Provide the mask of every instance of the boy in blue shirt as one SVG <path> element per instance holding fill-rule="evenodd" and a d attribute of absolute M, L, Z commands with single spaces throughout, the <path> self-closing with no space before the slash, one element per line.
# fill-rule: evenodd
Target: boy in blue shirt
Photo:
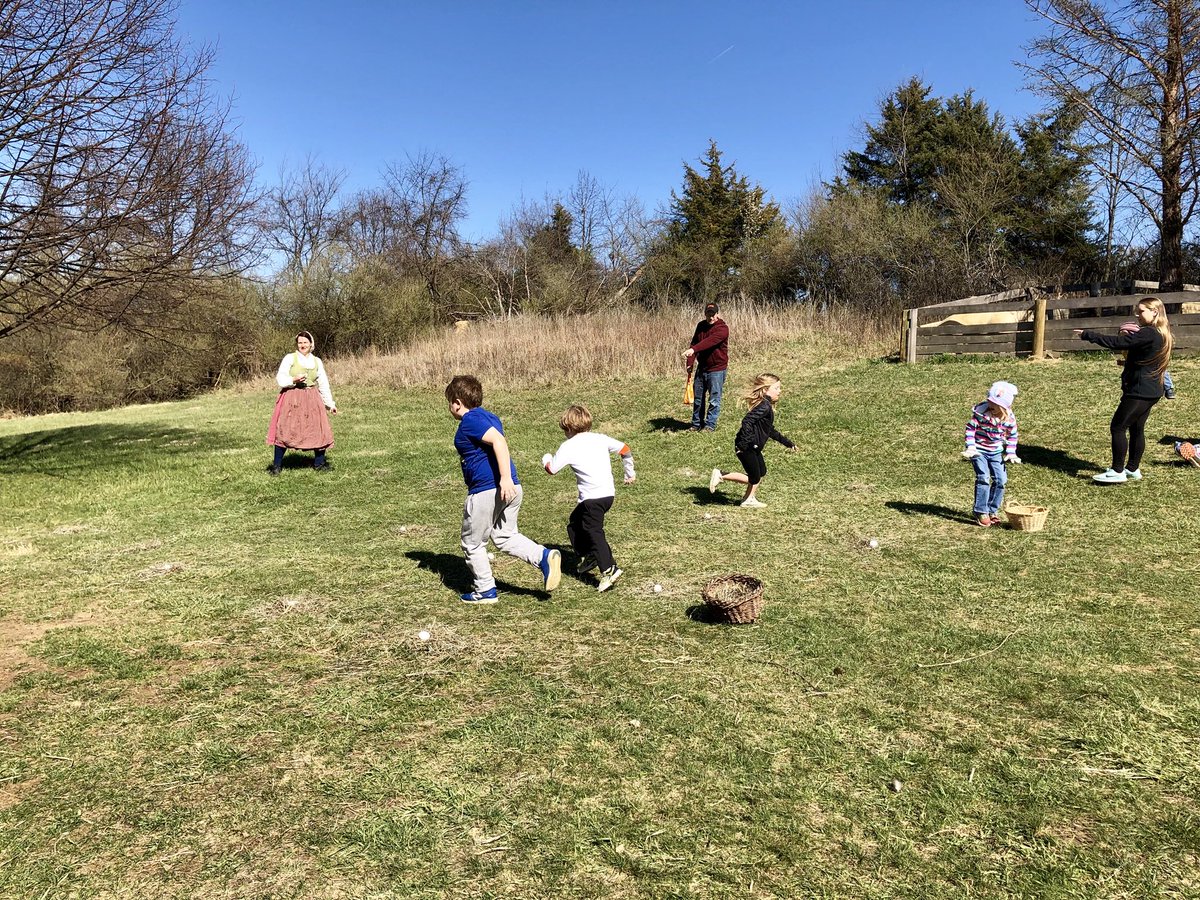
<path fill-rule="evenodd" d="M 444 390 L 450 414 L 460 422 L 453 441 L 459 454 L 468 493 L 463 512 L 462 545 L 474 582 L 474 590 L 461 596 L 462 601 L 479 605 L 497 603 L 498 594 L 487 551 L 488 540 L 492 540 L 498 549 L 534 565 L 541 571 L 545 590 L 554 591 L 561 578 L 561 551 L 544 547 L 519 533 L 518 520 L 522 491 L 499 418 L 482 407 L 483 387 L 475 376 L 457 375 Z"/>

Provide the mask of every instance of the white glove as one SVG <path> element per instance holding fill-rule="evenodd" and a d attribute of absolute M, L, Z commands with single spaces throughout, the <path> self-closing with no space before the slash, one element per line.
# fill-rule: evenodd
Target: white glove
<path fill-rule="evenodd" d="M 553 457 L 551 453 L 546 453 L 542 458 L 542 463 L 543 467 L 548 466 L 552 461 Z"/>
<path fill-rule="evenodd" d="M 1014 453 L 1008 454 L 1004 457 L 1004 461 L 1015 464 L 1021 464 L 1022 460 Z"/>
<path fill-rule="evenodd" d="M 972 459 L 980 454 L 979 453 L 978 447 L 972 446 L 962 451 L 961 456 L 965 459 Z"/>

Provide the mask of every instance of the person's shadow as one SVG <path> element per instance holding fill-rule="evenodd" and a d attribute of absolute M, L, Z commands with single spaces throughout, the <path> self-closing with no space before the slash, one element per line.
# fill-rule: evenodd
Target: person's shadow
<path fill-rule="evenodd" d="M 673 417 L 659 417 L 650 419 L 649 418 L 648 423 L 654 431 L 677 432 L 688 430 L 691 426 L 690 419 L 682 421 Z"/>
<path fill-rule="evenodd" d="M 417 563 L 418 568 L 431 570 L 445 587 L 460 595 L 473 590 L 473 578 L 463 556 L 454 554 L 415 550 L 406 552 L 405 556 Z M 546 595 L 546 591 L 516 586 L 497 580 L 497 588 L 500 593 L 527 596 L 544 599 Z"/>
<path fill-rule="evenodd" d="M 706 485 L 690 485 L 682 489 L 683 493 L 692 495 L 695 505 L 736 505 L 741 501 L 731 493 L 712 493 Z M 744 489 L 744 485 L 736 485 L 740 489 Z"/>
<path fill-rule="evenodd" d="M 940 505 L 921 503 L 913 503 L 898 501 L 887 501 L 884 506 L 905 515 L 922 515 L 945 518 L 951 521 L 974 525 L 974 518 L 960 510 Z"/>
<path fill-rule="evenodd" d="M 1082 471 L 1094 469 L 1097 463 L 1082 459 L 1062 450 L 1027 444 L 1020 444 L 1018 452 L 1023 464 L 1049 469 L 1071 475 L 1077 475 Z"/>

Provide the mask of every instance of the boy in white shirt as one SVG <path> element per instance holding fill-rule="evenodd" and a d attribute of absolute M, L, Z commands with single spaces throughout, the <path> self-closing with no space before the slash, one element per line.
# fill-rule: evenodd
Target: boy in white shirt
<path fill-rule="evenodd" d="M 577 478 L 578 502 L 568 521 L 567 532 L 572 547 L 580 558 L 578 572 L 585 573 L 598 566 L 601 571 L 598 590 L 604 591 L 610 588 L 623 573 L 616 565 L 604 532 L 604 517 L 615 500 L 615 485 L 609 454 L 619 453 L 623 463 L 625 484 L 632 484 L 636 478 L 632 454 L 628 446 L 604 434 L 591 432 L 592 416 L 585 406 L 573 405 L 567 409 L 560 419 L 560 426 L 568 437 L 554 455 L 545 454 L 542 461 L 547 473 L 554 475 L 569 465 Z"/>

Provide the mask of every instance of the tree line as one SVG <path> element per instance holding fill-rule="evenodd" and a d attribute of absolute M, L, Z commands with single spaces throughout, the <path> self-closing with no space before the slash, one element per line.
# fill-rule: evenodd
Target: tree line
<path fill-rule="evenodd" d="M 284 351 L 300 327 L 318 334 L 323 355 L 398 348 L 420 332 L 455 319 L 581 313 L 618 305 L 659 306 L 739 297 L 762 303 L 814 303 L 890 315 L 903 308 L 1020 286 L 1160 278 L 1165 290 L 1200 279 L 1200 247 L 1188 237 L 1197 198 L 1199 118 L 1191 98 L 1200 85 L 1200 11 L 1195 0 L 1136 0 L 1118 5 L 1072 0 L 1026 0 L 1047 24 L 1024 64 L 1031 85 L 1047 97 L 1044 112 L 1012 123 L 969 90 L 944 98 L 915 76 L 891 89 L 865 125 L 862 143 L 841 157 L 836 178 L 782 205 L 710 141 L 658 210 L 612 190 L 584 171 L 560 192 L 517 204 L 488 239 L 468 242 L 460 232 L 469 200 L 469 176 L 447 154 L 424 150 L 383 165 L 375 187 L 347 195 L 340 167 L 312 158 L 281 170 L 270 188 L 255 189 L 255 173 L 206 77 L 213 51 L 188 49 L 175 37 L 173 0 L 10 0 L 0 6 L 0 360 L 9 376 L 0 392 L 0 408 L 35 411 L 177 397 L 255 370 Z"/>

